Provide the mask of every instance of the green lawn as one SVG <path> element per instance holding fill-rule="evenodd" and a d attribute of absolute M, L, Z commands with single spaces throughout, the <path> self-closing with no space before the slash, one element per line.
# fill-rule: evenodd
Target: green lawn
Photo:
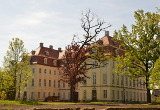
<path fill-rule="evenodd" d="M 83 102 L 74 103 L 70 102 L 45 102 L 31 101 L 16 101 L 4 100 L 0 100 L 0 105 L 63 105 L 67 104 L 65 105 L 72 104 L 96 104 L 94 105 L 99 104 L 110 104 L 113 102 L 85 102 L 87 103 Z M 147 104 L 132 104 L 135 105 L 149 105 Z"/>
<path fill-rule="evenodd" d="M 41 103 L 37 101 L 16 101 L 4 100 L 0 100 L 0 105 L 39 105 Z"/>
<path fill-rule="evenodd" d="M 75 103 L 69 102 L 45 102 L 31 101 L 16 101 L 4 100 L 0 100 L 0 105 L 57 105 L 72 104 L 108 104 L 108 102 L 86 102 L 88 103 L 82 102 Z"/>

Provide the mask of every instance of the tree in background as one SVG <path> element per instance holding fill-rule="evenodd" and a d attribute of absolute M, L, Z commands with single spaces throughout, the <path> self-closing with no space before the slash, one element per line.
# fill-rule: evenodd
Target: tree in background
<path fill-rule="evenodd" d="M 9 87 L 11 84 L 10 80 L 10 76 L 5 72 L 3 68 L 0 68 L 0 95 L 1 99 L 5 99 L 6 97 L 6 92 L 8 91 Z M 5 98 L 4 96 L 5 94 Z"/>
<path fill-rule="evenodd" d="M 70 89 L 70 100 L 71 102 L 75 102 L 75 96 L 76 96 L 75 92 L 76 86 L 79 82 L 83 82 L 86 77 L 87 77 L 86 73 L 88 69 L 87 66 L 88 65 L 86 61 L 86 60 L 88 57 L 88 52 L 89 46 L 90 44 L 95 42 L 96 37 L 98 36 L 101 31 L 111 26 L 109 24 L 106 28 L 102 26 L 106 23 L 102 20 L 101 20 L 92 13 L 91 12 L 90 10 L 87 11 L 82 13 L 81 26 L 85 33 L 83 36 L 84 36 L 84 39 L 80 40 L 81 39 L 77 37 L 79 36 L 74 36 L 74 39 L 77 38 L 78 40 L 77 42 L 74 40 L 72 42 L 66 49 L 64 55 L 62 59 L 62 67 L 63 73 L 61 79 L 63 82 L 68 83 L 71 88 Z"/>
<path fill-rule="evenodd" d="M 8 77 L 9 75 L 9 81 L 10 83 L 8 92 L 7 90 L 7 95 L 8 99 L 15 100 L 13 99 L 18 99 L 21 91 L 24 86 L 27 82 L 28 80 L 31 76 L 31 72 L 29 64 L 29 60 L 28 58 L 26 49 L 24 47 L 23 41 L 18 38 L 13 38 L 11 42 L 9 44 L 9 50 L 7 52 L 5 57 L 4 58 L 4 70 L 7 75 Z M 15 94 L 18 93 L 18 95 Z"/>
<path fill-rule="evenodd" d="M 116 31 L 115 30 L 115 35 L 119 41 L 120 40 L 124 42 L 123 43 L 122 45 L 125 49 L 125 54 L 126 55 L 117 57 L 118 64 L 117 65 L 117 71 L 115 72 L 119 72 L 133 76 L 136 78 L 141 77 L 145 77 L 145 81 L 147 90 L 147 102 L 150 103 L 151 103 L 151 96 L 150 91 L 151 79 L 154 72 L 153 71 L 155 68 L 155 63 L 159 57 L 160 55 L 160 39 L 159 41 L 160 35 L 160 24 L 159 26 L 160 19 L 160 15 L 157 13 L 153 13 L 149 12 L 145 13 L 144 12 L 143 10 L 138 10 L 137 12 L 136 10 L 134 16 L 136 20 L 134 25 L 132 25 L 132 29 L 130 33 L 125 25 L 123 25 L 122 30 Z"/>

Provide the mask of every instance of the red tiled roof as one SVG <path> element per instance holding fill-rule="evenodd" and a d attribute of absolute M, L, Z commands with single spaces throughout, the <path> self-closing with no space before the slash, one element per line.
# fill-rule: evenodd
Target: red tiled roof
<path fill-rule="evenodd" d="M 60 66 L 60 60 L 61 60 L 63 56 L 65 51 L 56 50 L 51 48 L 44 47 L 40 47 L 36 49 L 35 48 L 34 52 L 32 51 L 29 55 L 31 58 L 30 63 L 33 64 L 37 64 L 49 66 Z M 102 43 L 103 43 L 103 44 L 110 54 L 111 52 L 111 55 L 116 56 L 116 50 L 118 54 L 119 55 L 121 56 L 124 55 L 124 50 L 120 48 L 119 49 L 120 42 L 119 42 L 115 40 L 114 39 L 113 37 L 109 36 L 105 36 L 103 37 L 96 42 L 99 43 L 97 42 Z M 44 63 L 44 59 L 47 58 L 47 64 Z M 53 61 L 54 63 L 56 60 L 57 64 L 58 65 L 54 65 Z"/>
<path fill-rule="evenodd" d="M 37 64 L 49 66 L 59 66 L 58 63 L 59 53 L 60 55 L 61 51 L 50 48 L 44 47 L 40 47 L 34 50 L 34 54 L 32 54 L 33 50 L 29 55 L 31 57 L 30 62 L 32 64 Z M 47 64 L 44 63 L 44 59 L 47 58 Z M 57 63 L 57 65 L 54 65 L 53 62 L 56 61 Z"/>

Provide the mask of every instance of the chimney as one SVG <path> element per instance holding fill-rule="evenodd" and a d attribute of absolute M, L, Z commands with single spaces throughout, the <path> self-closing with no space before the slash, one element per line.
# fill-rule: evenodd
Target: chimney
<path fill-rule="evenodd" d="M 51 49 L 53 49 L 53 46 L 51 45 L 48 47 Z"/>
<path fill-rule="evenodd" d="M 43 47 L 43 43 L 40 43 L 40 47 Z"/>
<path fill-rule="evenodd" d="M 32 52 L 32 56 L 33 54 L 34 56 L 36 51 L 32 50 L 31 54 Z"/>
<path fill-rule="evenodd" d="M 105 31 L 105 36 L 109 36 L 109 31 Z"/>
<path fill-rule="evenodd" d="M 61 48 L 58 48 L 58 51 L 61 52 L 62 51 Z"/>

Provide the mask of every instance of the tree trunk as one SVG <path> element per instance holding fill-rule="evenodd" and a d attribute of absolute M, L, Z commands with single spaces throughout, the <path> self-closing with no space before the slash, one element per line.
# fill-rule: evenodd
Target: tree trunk
<path fill-rule="evenodd" d="M 146 83 L 147 95 L 147 103 L 151 103 L 151 95 L 149 87 L 149 76 L 146 76 Z"/>
<path fill-rule="evenodd" d="M 71 84 L 70 91 L 70 102 L 75 102 L 75 87 L 72 85 Z"/>

